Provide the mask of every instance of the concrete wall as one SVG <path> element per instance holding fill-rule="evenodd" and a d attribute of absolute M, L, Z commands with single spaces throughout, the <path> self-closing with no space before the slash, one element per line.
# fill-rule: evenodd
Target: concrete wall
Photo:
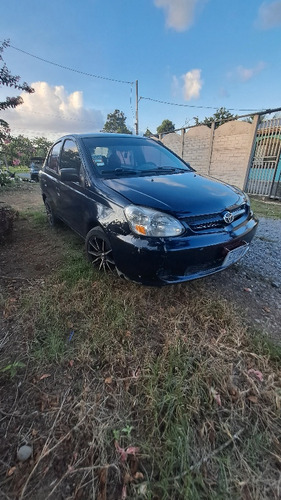
<path fill-rule="evenodd" d="M 165 145 L 174 151 L 200 173 L 214 177 L 228 183 L 244 188 L 256 129 L 256 118 L 252 124 L 240 121 L 231 121 L 224 124 L 215 129 L 203 125 L 191 128 L 186 131 L 182 130 L 181 134 L 174 133 L 163 136 L 162 141 Z"/>

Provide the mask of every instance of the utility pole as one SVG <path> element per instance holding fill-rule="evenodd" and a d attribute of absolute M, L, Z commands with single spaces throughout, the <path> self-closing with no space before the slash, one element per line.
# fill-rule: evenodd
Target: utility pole
<path fill-rule="evenodd" d="M 138 110 L 138 104 L 139 100 L 138 95 L 138 81 L 137 79 L 135 83 L 136 85 L 136 121 L 135 125 L 136 129 L 136 135 L 138 135 L 139 131 L 139 127 Z"/>

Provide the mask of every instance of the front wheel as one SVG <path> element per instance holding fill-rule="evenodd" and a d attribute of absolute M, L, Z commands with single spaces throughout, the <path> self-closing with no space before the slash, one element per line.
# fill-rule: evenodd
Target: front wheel
<path fill-rule="evenodd" d="M 115 271 L 116 267 L 111 246 L 108 239 L 100 227 L 92 229 L 88 232 L 86 239 L 86 243 L 85 241 L 87 255 L 90 262 L 101 271 L 106 272 L 110 271 L 111 272 Z"/>

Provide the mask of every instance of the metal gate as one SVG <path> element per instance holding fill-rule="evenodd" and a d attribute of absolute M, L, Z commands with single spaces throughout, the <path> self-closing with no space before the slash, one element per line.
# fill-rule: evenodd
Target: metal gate
<path fill-rule="evenodd" d="M 267 121 L 262 121 L 258 127 L 256 138 L 255 150 L 250 169 L 246 190 L 250 194 L 267 196 L 273 198 L 281 198 L 281 118 L 275 118 Z"/>

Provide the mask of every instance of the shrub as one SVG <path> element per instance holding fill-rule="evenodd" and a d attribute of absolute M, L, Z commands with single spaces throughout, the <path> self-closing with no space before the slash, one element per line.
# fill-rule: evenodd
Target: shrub
<path fill-rule="evenodd" d="M 15 220 L 17 216 L 17 212 L 11 207 L 2 203 L 0 205 L 0 243 L 2 243 L 6 242 L 9 237 L 11 236 L 13 229 L 14 220 Z"/>
<path fill-rule="evenodd" d="M 0 169 L 0 186 L 4 186 L 12 184 L 14 182 L 14 178 L 10 176 L 8 172 L 5 171 Z"/>

